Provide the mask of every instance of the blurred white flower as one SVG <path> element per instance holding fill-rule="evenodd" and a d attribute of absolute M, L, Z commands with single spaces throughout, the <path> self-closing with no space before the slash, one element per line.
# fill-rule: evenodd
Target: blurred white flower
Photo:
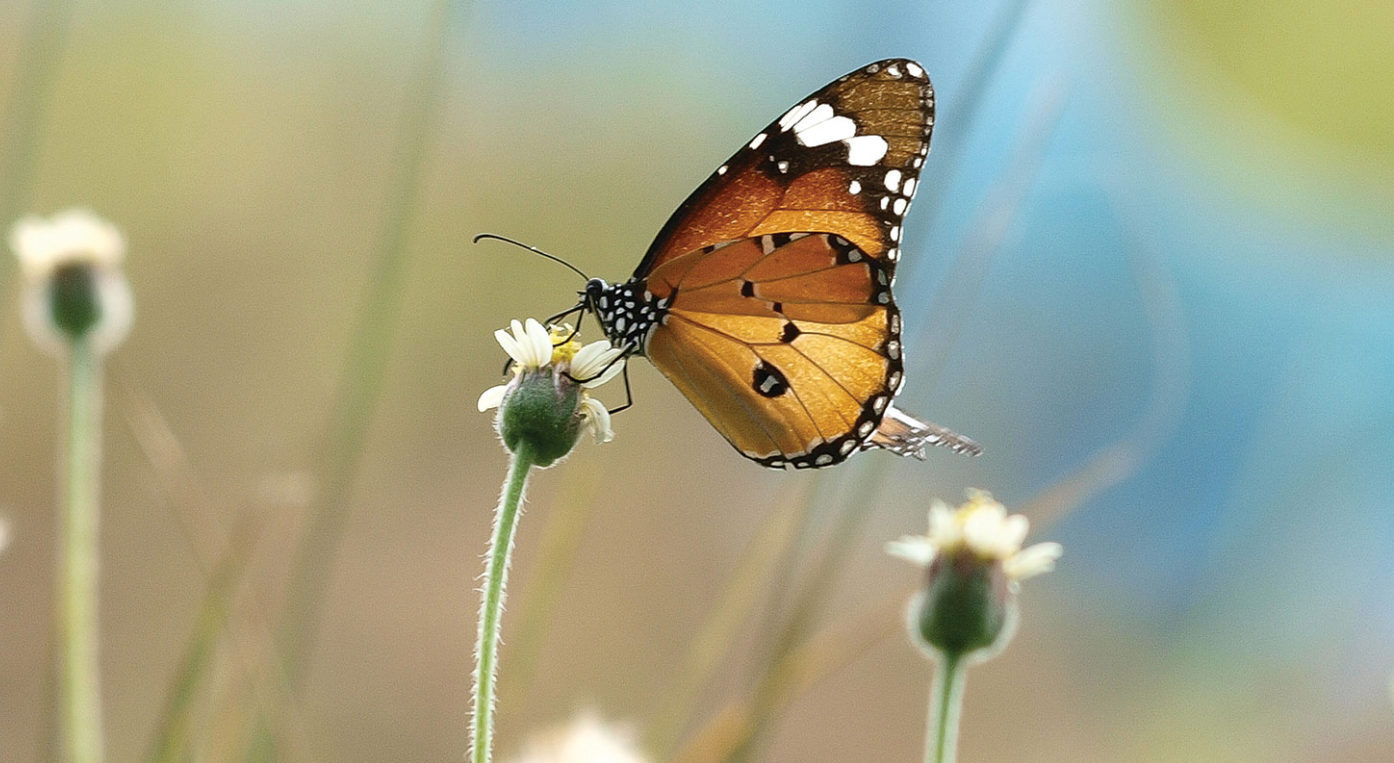
<path fill-rule="evenodd" d="M 12 226 L 9 237 L 9 245 L 18 258 L 26 279 L 44 280 L 58 267 L 68 262 L 81 261 L 104 267 L 114 267 L 120 264 L 125 252 L 125 239 L 121 232 L 111 223 L 84 209 L 70 209 L 47 218 L 28 216 L 19 220 Z"/>
<path fill-rule="evenodd" d="M 127 280 L 119 267 L 127 248 L 122 234 L 114 225 L 83 209 L 71 209 L 46 218 L 31 215 L 14 223 L 7 239 L 21 266 L 24 281 L 23 314 L 26 329 L 36 344 L 46 351 L 61 356 L 77 338 L 85 340 L 98 355 L 107 353 L 127 336 L 133 319 L 133 301 Z"/>
<path fill-rule="evenodd" d="M 951 555 L 965 551 L 986 562 L 1000 562 L 1007 577 L 1014 583 L 1053 570 L 1055 561 L 1063 554 L 1062 545 L 1053 542 L 1039 543 L 1022 550 L 1022 544 L 1029 530 L 1029 522 L 1024 515 L 1008 515 L 1006 509 L 987 492 L 971 490 L 965 503 L 955 510 L 937 499 L 929 510 L 929 531 L 927 536 L 905 536 L 886 545 L 887 552 L 922 566 L 929 566 L 938 555 Z"/>
<path fill-rule="evenodd" d="M 648 759 L 639 752 L 632 730 L 625 726 L 605 723 L 592 713 L 584 713 L 569 723 L 534 736 L 528 742 L 521 755 L 512 759 L 511 763 L 645 763 Z"/>

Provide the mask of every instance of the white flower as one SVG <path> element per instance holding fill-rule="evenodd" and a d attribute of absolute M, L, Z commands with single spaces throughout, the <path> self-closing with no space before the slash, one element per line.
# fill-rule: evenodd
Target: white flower
<path fill-rule="evenodd" d="M 616 377 L 624 368 L 623 352 L 606 341 L 599 341 L 581 346 L 570 326 L 564 324 L 554 327 L 550 332 L 534 319 L 528 318 L 525 322 L 511 321 L 511 330 L 497 330 L 494 337 L 513 360 L 514 377 L 509 383 L 488 388 L 478 397 L 477 408 L 482 412 L 499 407 L 510 389 L 524 373 L 554 367 L 558 373 L 578 383 L 581 388 L 577 412 L 585 429 L 591 432 L 597 442 L 609 442 L 613 437 L 610 414 L 604 404 L 589 395 L 589 391 Z"/>
<path fill-rule="evenodd" d="M 638 751 L 633 732 L 627 728 L 605 723 L 593 714 L 586 713 L 579 716 L 568 724 L 554 728 L 530 739 L 521 756 L 513 759 L 511 763 L 646 763 L 646 758 Z"/>
<path fill-rule="evenodd" d="M 125 253 L 125 238 L 115 226 L 86 210 L 72 209 L 44 218 L 29 215 L 13 224 L 7 241 L 19 261 L 24 282 L 23 319 L 32 339 L 43 349 L 61 357 L 77 337 L 83 337 L 98 354 L 106 354 L 128 335 L 133 316 L 133 301 L 128 283 L 119 268 Z"/>
<path fill-rule="evenodd" d="M 1024 515 L 1008 515 L 1005 508 L 985 491 L 969 491 L 968 500 L 956 510 L 936 500 L 929 510 L 929 536 L 906 536 L 887 544 L 886 549 L 891 554 L 923 566 L 931 564 L 936 556 L 967 552 L 984 561 L 1001 563 L 1005 574 L 1013 583 L 1053 570 L 1055 561 L 1063 554 L 1062 545 L 1053 542 L 1036 544 L 1023 550 L 1022 545 L 1029 529 L 1029 522 Z"/>
<path fill-rule="evenodd" d="M 36 216 L 28 216 L 17 221 L 10 230 L 9 244 L 19 260 L 26 278 L 44 280 L 58 267 L 68 262 L 84 262 L 105 267 L 114 267 L 120 264 L 125 252 L 125 240 L 120 231 L 112 224 L 83 209 L 70 209 L 46 219 Z"/>

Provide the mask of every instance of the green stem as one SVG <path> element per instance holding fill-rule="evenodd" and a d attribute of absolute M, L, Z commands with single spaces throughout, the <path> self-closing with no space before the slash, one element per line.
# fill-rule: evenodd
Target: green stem
<path fill-rule="evenodd" d="M 72 15 L 72 0 L 42 0 L 29 4 L 30 22 L 18 58 L 10 63 L 14 64 L 10 99 L 0 111 L 4 115 L 0 119 L 0 220 L 7 224 L 29 207 L 35 167 L 39 156 L 47 107 L 61 66 Z"/>
<path fill-rule="evenodd" d="M 101 378 L 100 361 L 87 341 L 78 338 L 71 343 L 67 424 L 67 443 L 64 461 L 63 510 L 59 581 L 61 658 L 60 695 L 62 740 L 67 760 L 77 763 L 95 763 L 103 759 L 98 647 L 98 595 Z"/>
<path fill-rule="evenodd" d="M 930 700 L 925 755 L 925 763 L 953 763 L 956 759 L 956 749 L 966 674 L 963 655 L 950 652 L 941 652 L 934 674 Z"/>
<path fill-rule="evenodd" d="M 363 444 L 379 402 L 394 333 L 400 315 L 407 273 L 409 237 L 421 190 L 423 174 L 440 107 L 455 0 L 436 0 L 431 7 L 423 57 L 406 104 L 406 112 L 393 165 L 397 171 L 386 205 L 386 215 L 377 245 L 377 261 L 365 289 L 332 407 L 326 438 L 324 488 L 308 509 L 307 528 L 298 543 L 279 632 L 282 666 L 292 694 L 301 691 L 305 682 L 336 555 L 349 520 L 353 481 L 363 454 Z"/>
<path fill-rule="evenodd" d="M 498 509 L 486 564 L 484 595 L 481 608 L 474 679 L 474 717 L 471 732 L 471 760 L 475 763 L 487 763 L 491 758 L 500 619 L 505 597 L 505 590 L 515 531 L 525 485 L 533 462 L 532 447 L 523 439 L 514 453 Z"/>

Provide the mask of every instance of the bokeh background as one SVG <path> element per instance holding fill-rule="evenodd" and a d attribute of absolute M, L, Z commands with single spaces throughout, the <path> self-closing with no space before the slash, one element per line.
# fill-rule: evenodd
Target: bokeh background
<path fill-rule="evenodd" d="M 474 398 L 497 380 L 502 357 L 490 334 L 512 317 L 544 316 L 571 304 L 579 282 L 565 270 L 502 245 L 469 245 L 483 230 L 520 237 L 609 279 L 625 277 L 669 212 L 730 152 L 802 96 L 842 73 L 883 56 L 913 56 L 932 74 L 939 97 L 935 144 L 908 227 L 898 293 L 913 363 L 901 404 L 984 442 L 986 456 L 898 463 L 873 453 L 824 475 L 765 472 L 738 457 L 655 371 L 635 364 L 635 408 L 615 418 L 616 439 L 535 477 L 520 534 L 506 635 L 499 749 L 516 752 L 532 732 L 588 710 L 643 731 L 674 693 L 677 667 L 779 507 L 810 492 L 803 528 L 757 594 L 681 728 L 694 733 L 760 675 L 773 629 L 821 568 L 807 631 L 871 633 L 768 719 L 752 759 L 783 761 L 912 760 L 919 755 L 929 671 L 883 606 L 915 585 L 916 571 L 881 552 L 884 541 L 923 529 L 928 500 L 986 487 L 1067 549 L 1057 572 L 1025 586 L 1021 632 L 1004 656 L 971 672 L 961 750 L 966 761 L 1394 760 L 1394 96 L 1394 6 L 1383 0 L 1186 2 L 556 2 L 396 3 L 14 0 L 0 4 L 0 219 L 87 205 L 126 230 L 137 323 L 108 372 L 102 590 L 104 693 L 111 760 L 136 760 L 147 752 L 213 573 L 233 537 L 238 582 L 194 706 L 193 746 L 201 760 L 235 760 L 258 709 L 273 707 L 291 760 L 455 760 L 463 753 L 480 561 L 506 460 Z M 17 319 L 17 270 L 0 265 L 0 508 L 9 540 L 0 558 L 0 759 L 45 759 L 60 369 L 30 345 Z M 278 611 L 297 578 L 294 549 L 326 500 L 343 510 L 312 663 L 290 702 L 263 678 Z M 384 362 L 378 394 L 346 399 L 361 368 Z M 541 628 L 511 637 L 526 612 L 541 613 Z"/>

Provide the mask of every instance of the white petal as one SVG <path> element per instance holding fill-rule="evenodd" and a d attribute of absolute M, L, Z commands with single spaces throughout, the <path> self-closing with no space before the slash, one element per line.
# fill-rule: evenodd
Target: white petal
<path fill-rule="evenodd" d="M 587 396 L 582 399 L 580 407 L 581 415 L 585 426 L 589 429 L 598 443 L 610 442 L 614 435 L 611 429 L 611 417 L 605 405 L 593 398 Z"/>
<path fill-rule="evenodd" d="M 593 379 L 582 384 L 585 389 L 593 389 L 611 380 L 622 372 L 625 364 L 625 360 L 616 360 L 607 366 L 602 366 L 604 370 L 600 375 Z M 614 354 L 607 354 L 607 358 L 614 358 L 623 351 L 617 349 Z"/>
<path fill-rule="evenodd" d="M 921 566 L 927 567 L 933 560 L 936 554 L 935 547 L 927 537 L 906 535 L 895 541 L 888 542 L 885 546 L 885 551 L 889 554 Z"/>
<path fill-rule="evenodd" d="M 1004 570 L 1008 577 L 1014 580 L 1024 580 L 1053 570 L 1056 562 L 1063 553 L 1063 547 L 1058 543 L 1049 542 L 1036 544 L 1023 550 L 1004 561 Z"/>
<path fill-rule="evenodd" d="M 1009 544 L 1010 536 L 1006 530 L 1007 520 L 1004 509 L 999 505 L 993 504 L 983 505 L 979 504 L 969 509 L 969 514 L 963 523 L 963 535 L 965 543 L 979 555 L 990 558 L 1005 558 L 1018 550 L 1019 546 Z"/>
<path fill-rule="evenodd" d="M 955 543 L 960 539 L 958 529 L 958 525 L 954 510 L 942 501 L 936 499 L 931 506 L 929 513 L 929 539 L 938 547 L 942 548 L 948 545 Z"/>
<path fill-rule="evenodd" d="M 72 209 L 54 215 L 47 219 L 31 215 L 18 221 L 10 229 L 9 244 L 19 260 L 27 278 L 44 278 L 63 261 L 86 261 L 96 265 L 113 267 L 119 264 L 125 252 L 125 238 L 114 225 L 86 210 Z"/>
<path fill-rule="evenodd" d="M 551 363 L 552 348 L 551 334 L 535 319 L 529 318 L 526 322 L 526 343 L 530 344 L 531 350 L 535 354 L 536 361 L 532 367 L 540 368 Z"/>
<path fill-rule="evenodd" d="M 501 329 L 494 332 L 496 340 L 510 357 L 516 362 L 520 364 L 525 364 L 526 359 L 522 347 L 516 339 L 506 330 Z"/>
<path fill-rule="evenodd" d="M 540 367 L 540 360 L 527 330 L 522 322 L 515 319 L 510 322 L 511 335 L 519 351 L 518 362 L 524 369 L 534 369 Z"/>
<path fill-rule="evenodd" d="M 1029 520 L 1023 515 L 1011 515 L 1005 519 L 1002 528 L 1002 540 L 1003 544 L 1010 547 L 1013 553 L 1019 550 L 1029 531 Z"/>
<path fill-rule="evenodd" d="M 600 373 L 615 358 L 621 354 L 622 350 L 615 348 L 607 341 L 597 341 L 585 345 L 576 353 L 571 362 L 571 376 L 580 379 L 586 379 Z M 589 387 L 597 386 L 602 382 L 598 381 L 585 385 Z"/>
<path fill-rule="evenodd" d="M 482 393 L 478 399 L 477 404 L 478 410 L 481 412 L 496 408 L 501 404 L 507 389 L 507 385 L 499 385 L 487 389 Z"/>

